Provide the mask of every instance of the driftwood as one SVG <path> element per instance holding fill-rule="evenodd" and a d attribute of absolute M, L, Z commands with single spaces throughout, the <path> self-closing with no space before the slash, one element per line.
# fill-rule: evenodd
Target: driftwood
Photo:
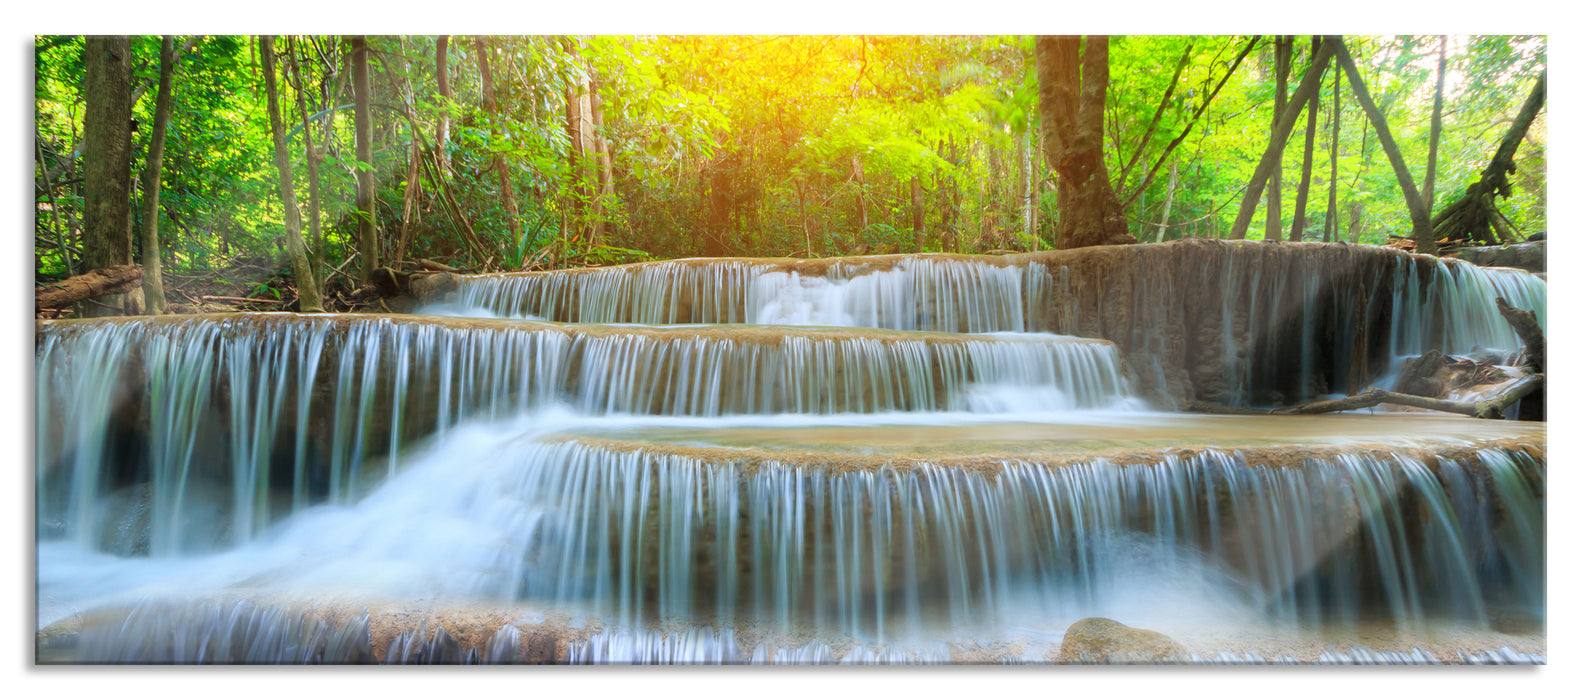
<path fill-rule="evenodd" d="M 421 269 L 436 272 L 447 272 L 454 273 L 459 272 L 459 269 L 442 263 L 427 259 L 419 259 L 415 261 Z"/>
<path fill-rule="evenodd" d="M 1535 312 L 1515 308 L 1502 297 L 1496 299 L 1497 308 L 1516 333 L 1524 345 L 1525 365 L 1532 368 L 1537 373 L 1546 373 L 1546 343 L 1542 327 L 1537 322 Z"/>
<path fill-rule="evenodd" d="M 1502 419 L 1507 408 L 1542 387 L 1545 375 L 1534 374 L 1515 382 L 1493 398 L 1474 402 L 1460 402 L 1425 397 L 1372 388 L 1358 394 L 1342 398 L 1317 401 L 1274 411 L 1277 414 L 1306 415 L 1351 410 L 1385 404 L 1403 405 L 1488 419 Z"/>
<path fill-rule="evenodd" d="M 64 307 L 80 301 L 106 295 L 123 293 L 133 290 L 142 283 L 143 269 L 135 265 L 120 265 L 90 271 L 59 282 L 37 286 L 35 290 L 35 309 Z"/>
<path fill-rule="evenodd" d="M 252 298 L 212 295 L 202 295 L 201 299 L 205 301 L 223 303 L 248 303 L 279 304 L 284 303 L 283 300 Z"/>
<path fill-rule="evenodd" d="M 1524 344 L 1524 365 L 1535 373 L 1511 384 L 1492 398 L 1474 402 L 1458 402 L 1375 388 L 1348 397 L 1316 401 L 1273 411 L 1277 414 L 1316 414 L 1364 408 L 1386 403 L 1460 414 L 1484 419 L 1502 419 L 1508 408 L 1523 398 L 1543 389 L 1546 369 L 1545 338 L 1534 312 L 1515 308 L 1505 298 L 1496 298 L 1497 307 Z M 1396 388 L 1405 391 L 1433 390 L 1444 388 L 1431 382 L 1432 368 L 1447 361 L 1437 350 L 1432 350 L 1404 369 Z"/>

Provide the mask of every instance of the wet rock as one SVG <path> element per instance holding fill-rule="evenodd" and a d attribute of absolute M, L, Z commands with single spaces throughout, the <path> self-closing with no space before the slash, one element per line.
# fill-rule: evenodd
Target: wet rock
<path fill-rule="evenodd" d="M 1080 620 L 1066 630 L 1059 652 L 1059 661 L 1066 663 L 1168 663 L 1184 660 L 1188 653 L 1183 646 L 1161 633 L 1155 631 L 1130 627 L 1111 619 L 1094 617 Z"/>

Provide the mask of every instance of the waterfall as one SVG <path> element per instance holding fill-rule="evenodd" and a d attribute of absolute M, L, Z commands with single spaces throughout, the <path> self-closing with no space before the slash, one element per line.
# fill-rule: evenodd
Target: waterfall
<path fill-rule="evenodd" d="M 724 259 L 672 261 L 587 270 L 460 277 L 459 301 L 431 308 L 437 313 L 490 317 L 524 314 L 552 320 L 606 323 L 737 323 L 864 327 L 966 333 L 1041 331 L 1113 340 L 1133 364 L 1132 374 L 1152 397 L 1167 404 L 1198 400 L 1241 406 L 1288 402 L 1361 389 L 1386 373 L 1394 358 L 1436 349 L 1455 355 L 1482 349 L 1514 351 L 1520 343 L 1494 306 L 1498 296 L 1546 321 L 1546 281 L 1529 273 L 1366 246 L 1208 241 L 1185 241 L 1171 244 L 991 257 L 920 255 L 805 261 Z M 1213 331 L 1215 340 L 1191 342 L 1190 335 Z M 1168 390 L 1175 382 L 1191 385 L 1190 395 Z M 1210 365 L 1194 361 L 1194 353 L 1214 358 Z M 1317 338 L 1334 339 L 1315 350 Z"/>
<path fill-rule="evenodd" d="M 1530 274 L 1361 246 L 1190 242 L 988 257 L 927 255 L 817 260 L 683 260 L 584 270 L 458 277 L 457 293 L 409 315 L 251 313 L 37 322 L 34 402 L 40 660 L 103 663 L 343 663 L 840 664 L 1061 663 L 1062 631 L 1083 617 L 1109 617 L 1179 637 L 1196 663 L 1544 663 L 1546 455 L 1544 424 L 1431 415 L 1239 416 L 1174 413 L 1187 401 L 1258 407 L 1302 401 L 1379 382 L 1401 358 L 1431 349 L 1506 356 L 1520 345 L 1493 305 L 1498 296 L 1546 321 L 1546 283 Z M 1215 641 L 1243 634 L 1247 644 L 1226 650 Z"/>
<path fill-rule="evenodd" d="M 190 530 L 188 492 L 196 484 L 227 486 L 231 520 L 220 528 L 228 542 L 245 542 L 279 516 L 321 501 L 342 502 L 394 474 L 403 446 L 469 418 L 497 419 L 558 405 L 582 415 L 635 414 L 718 416 L 735 414 L 1057 410 L 1135 406 L 1113 345 L 1047 334 L 957 337 L 918 334 L 796 330 L 718 331 L 497 323 L 452 326 L 375 317 L 298 318 L 256 313 L 215 319 L 47 324 L 38 357 L 39 516 L 47 530 L 93 541 L 107 523 L 96 522 L 98 486 L 125 487 L 140 468 L 153 474 L 148 551 L 165 555 L 187 548 L 178 534 Z M 128 444 L 111 422 L 133 423 L 146 419 L 147 444 Z M 290 483 L 288 504 L 271 503 L 272 482 Z"/>

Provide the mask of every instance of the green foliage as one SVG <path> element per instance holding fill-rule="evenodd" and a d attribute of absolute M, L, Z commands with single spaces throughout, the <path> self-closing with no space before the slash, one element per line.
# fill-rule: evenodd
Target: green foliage
<path fill-rule="evenodd" d="M 492 116 L 483 108 L 478 53 L 472 37 L 452 37 L 447 53 L 452 96 L 439 95 L 434 36 L 370 37 L 375 145 L 372 163 L 356 160 L 346 54 L 338 37 L 295 37 L 302 82 L 284 72 L 281 87 L 299 203 L 308 212 L 307 136 L 324 156 L 318 167 L 323 240 L 308 244 L 328 268 L 340 268 L 355 252 L 355 183 L 360 170 L 375 174 L 381 255 L 445 260 L 465 267 L 514 269 L 547 257 L 562 263 L 607 264 L 702 253 L 706 231 L 721 231 L 729 254 L 776 255 L 1048 247 L 1059 214 L 1049 169 L 1038 149 L 1039 101 L 1031 37 L 911 36 L 694 36 L 490 37 L 487 43 L 498 111 Z M 1194 117 L 1250 36 L 1118 36 L 1111 38 L 1104 152 L 1116 191 L 1126 199 L 1134 232 L 1151 240 L 1169 201 L 1169 237 L 1225 235 L 1240 195 L 1267 143 L 1274 86 L 1272 52 L 1265 37 L 1194 123 Z M 209 36 L 184 51 L 177 73 L 161 191 L 164 264 L 174 272 L 219 267 L 238 259 L 268 259 L 284 270 L 283 226 L 254 37 Z M 1543 37 L 1452 37 L 1436 201 L 1446 204 L 1477 177 L 1547 58 Z M 1348 37 L 1348 44 L 1420 184 L 1426 156 L 1438 37 Z M 1336 189 L 1343 232 L 1357 211 L 1364 243 L 1411 230 L 1393 173 L 1347 87 L 1342 96 Z M 35 37 L 35 125 L 46 165 L 67 164 L 81 131 L 82 37 Z M 80 181 L 69 167 L 49 188 L 39 187 L 35 253 L 40 276 L 63 275 L 81 217 Z M 598 87 L 614 194 L 578 186 L 567 125 L 567 100 L 587 79 Z M 1544 229 L 1547 118 L 1540 116 L 1518 157 L 1517 195 L 1504 206 L 1519 231 Z M 1325 224 L 1333 70 L 1322 88 L 1309 218 L 1311 237 Z M 1301 172 L 1302 119 L 1283 157 L 1283 214 L 1289 226 Z M 134 86 L 157 82 L 159 37 L 133 38 Z M 154 102 L 152 87 L 135 103 L 134 170 L 144 166 Z M 1310 58 L 1307 37 L 1297 37 L 1291 90 Z M 496 168 L 502 162 L 517 204 L 513 221 Z M 305 133 L 295 103 L 302 89 L 311 126 Z M 1191 134 L 1166 158 L 1166 147 L 1191 125 Z M 440 118 L 449 119 L 449 138 L 437 143 Z M 1028 199 L 1037 210 L 1038 229 L 1029 229 Z M 1188 58 L 1171 90 L 1178 58 Z"/>

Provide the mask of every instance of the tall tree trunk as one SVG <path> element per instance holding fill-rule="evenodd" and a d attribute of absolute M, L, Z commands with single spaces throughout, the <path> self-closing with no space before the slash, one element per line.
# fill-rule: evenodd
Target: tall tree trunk
<path fill-rule="evenodd" d="M 1244 239 L 1266 181 L 1277 167 L 1281 153 L 1303 107 L 1317 91 L 1322 73 L 1333 55 L 1336 42 L 1331 37 L 1324 40 L 1298 87 L 1294 97 L 1286 107 L 1265 151 L 1243 196 L 1237 216 L 1229 233 L 1230 238 L 1238 240 Z"/>
<path fill-rule="evenodd" d="M 507 221 L 512 239 L 512 245 L 520 246 L 522 239 L 518 207 L 508 167 L 502 154 L 495 152 L 492 156 L 492 164 L 506 208 Z M 474 45 L 481 76 L 482 99 L 486 111 L 490 118 L 490 130 L 493 134 L 496 129 L 495 121 L 498 111 L 486 38 L 482 36 L 474 36 Z M 488 261 L 479 261 L 480 265 Z"/>
<path fill-rule="evenodd" d="M 442 176 L 449 178 L 450 170 L 450 163 L 448 151 L 448 144 L 452 95 L 448 67 L 449 35 L 440 35 L 436 42 L 435 58 L 438 94 L 440 98 L 440 106 L 436 129 L 435 156 Z"/>
<path fill-rule="evenodd" d="M 1425 172 L 1422 194 L 1424 207 L 1431 215 L 1434 211 L 1435 197 L 1435 185 L 1439 144 L 1442 130 L 1443 95 L 1445 82 L 1446 54 L 1447 36 L 1440 36 L 1439 43 L 1435 92 L 1430 132 L 1428 160 Z M 1433 234 L 1415 241 L 1416 253 L 1437 254 L 1437 240 Z"/>
<path fill-rule="evenodd" d="M 923 191 L 919 176 L 915 174 L 911 177 L 910 187 L 911 199 L 912 233 L 912 252 L 922 252 L 925 242 L 924 226 L 925 218 L 925 213 Z"/>
<path fill-rule="evenodd" d="M 1349 78 L 1358 101 L 1377 133 L 1381 146 L 1390 162 L 1405 200 L 1413 226 L 1414 238 L 1420 240 L 1434 236 L 1429 216 L 1409 171 L 1393 138 L 1382 114 L 1375 105 L 1343 41 L 1338 37 L 1331 37 L 1330 42 L 1334 44 L 1335 58 Z"/>
<path fill-rule="evenodd" d="M 1312 175 L 1312 170 L 1319 104 L 1319 91 L 1315 90 L 1311 99 L 1307 104 L 1307 118 L 1301 177 L 1298 188 L 1293 216 L 1293 222 L 1289 240 L 1298 242 L 1303 240 L 1307 226 L 1307 207 Z M 1314 36 L 1310 56 L 1315 57 L 1322 42 L 1322 37 Z M 1320 87 L 1323 80 L 1320 76 Z"/>
<path fill-rule="evenodd" d="M 1043 134 L 1041 130 L 1035 133 L 1035 142 L 1033 151 L 1030 155 L 1029 202 L 1029 229 L 1032 236 L 1033 251 L 1039 251 L 1041 244 L 1041 202 L 1042 190 L 1045 180 L 1045 164 L 1042 156 L 1044 149 L 1044 139 Z"/>
<path fill-rule="evenodd" d="M 133 263 L 130 233 L 131 91 L 131 52 L 129 36 L 87 36 L 84 54 L 84 95 L 86 106 L 84 125 L 84 159 L 83 270 L 94 270 Z M 127 294 L 105 296 L 82 305 L 82 316 L 110 316 L 129 311 Z"/>
<path fill-rule="evenodd" d="M 359 280 L 365 284 L 371 280 L 373 271 L 379 267 L 379 249 L 377 237 L 376 180 L 373 168 L 372 142 L 373 137 L 371 81 L 369 74 L 366 37 L 360 35 L 349 38 L 349 45 L 355 106 L 355 134 L 357 159 L 360 163 L 357 174 L 357 194 L 356 201 L 358 212 L 357 228 L 360 255 Z"/>
<path fill-rule="evenodd" d="M 1011 215 L 1016 222 L 1015 229 L 1018 233 L 1020 238 L 1025 238 L 1027 233 L 1028 213 L 1028 187 L 1030 166 L 1029 162 L 1030 152 L 1028 146 L 1030 139 L 1030 133 L 1022 135 L 1016 140 L 1014 150 L 1017 166 L 1017 178 L 1014 191 L 1011 196 L 1012 200 Z"/>
<path fill-rule="evenodd" d="M 1271 120 L 1271 137 L 1278 126 L 1287 104 L 1287 85 L 1290 68 L 1293 40 L 1293 36 L 1280 36 L 1275 41 L 1276 81 L 1273 114 Z M 1280 241 L 1283 225 L 1282 203 L 1283 149 L 1276 156 L 1277 160 L 1273 171 L 1269 178 L 1265 209 L 1266 213 L 1266 226 L 1264 240 L 1269 241 Z"/>
<path fill-rule="evenodd" d="M 282 203 L 286 242 L 298 288 L 300 312 L 323 312 L 323 308 L 313 273 L 302 238 L 300 219 L 294 188 L 294 177 L 284 121 L 279 107 L 274 46 L 275 36 L 267 35 L 260 38 L 267 106 L 274 146 L 276 167 L 279 175 L 279 189 Z"/>
<path fill-rule="evenodd" d="M 308 223 L 308 234 L 305 242 L 307 247 L 313 286 L 317 290 L 322 288 L 324 269 L 321 220 L 321 189 L 319 166 L 324 157 L 323 149 L 315 147 L 306 101 L 307 82 L 300 67 L 295 40 L 288 37 L 288 57 L 291 71 L 296 83 L 296 100 L 304 141 L 304 160 L 307 166 L 309 190 Z M 303 284 L 303 280 L 298 280 L 299 285 Z"/>
<path fill-rule="evenodd" d="M 1480 174 L 1479 180 L 1470 185 L 1464 195 L 1443 209 L 1432 221 L 1436 236 L 1453 239 L 1469 238 L 1487 243 L 1515 241 L 1495 203 L 1495 196 L 1509 198 L 1512 193 L 1509 175 L 1516 172 L 1515 155 L 1528 130 L 1545 102 L 1547 70 L 1540 75 L 1517 116 L 1502 138 L 1490 163 Z M 1490 226 L 1494 229 L 1495 235 L 1489 233 Z"/>
<path fill-rule="evenodd" d="M 1156 233 L 1155 242 L 1162 242 L 1167 227 L 1178 182 L 1178 162 L 1172 162 L 1169 183 L 1162 215 Z"/>
<path fill-rule="evenodd" d="M 572 69 L 567 71 L 566 108 L 566 128 L 570 146 L 568 150 L 568 163 L 575 203 L 574 226 L 579 233 L 587 230 L 591 218 L 587 206 L 592 194 L 594 148 L 590 132 L 591 108 L 588 82 L 579 70 Z M 582 63 L 576 37 L 566 37 L 563 43 L 570 65 L 580 67 Z"/>
<path fill-rule="evenodd" d="M 159 237 L 159 205 L 163 154 L 170 112 L 175 50 L 173 35 L 165 35 L 161 42 L 160 73 L 153 127 L 146 164 L 142 175 L 143 204 L 142 251 L 144 304 L 146 313 L 156 315 L 165 313 L 166 307 L 162 276 Z"/>
<path fill-rule="evenodd" d="M 868 225 L 868 212 L 865 194 L 865 186 L 863 166 L 860 156 L 853 154 L 852 159 L 852 166 L 853 178 L 856 185 L 856 201 L 858 216 L 858 234 L 867 229 Z"/>
<path fill-rule="evenodd" d="M 1340 136 L 1341 112 L 1341 87 L 1342 77 L 1337 70 L 1334 74 L 1333 93 L 1333 103 L 1330 116 L 1330 134 L 1329 151 L 1330 167 L 1328 187 L 1328 202 L 1323 242 L 1334 242 L 1339 240 L 1338 177 L 1338 156 Z"/>
<path fill-rule="evenodd" d="M 1128 231 L 1121 205 L 1112 188 L 1103 157 L 1103 112 L 1109 77 L 1107 36 L 1091 36 L 1084 40 L 1070 36 L 1040 36 L 1036 41 L 1040 105 L 1047 163 L 1057 174 L 1059 216 L 1056 248 L 1073 248 L 1094 245 L 1136 243 Z"/>
<path fill-rule="evenodd" d="M 1365 207 L 1363 203 L 1359 201 L 1352 201 L 1349 207 L 1349 214 L 1348 235 L 1351 244 L 1358 244 L 1363 230 Z"/>
<path fill-rule="evenodd" d="M 596 210 L 595 241 L 602 239 L 610 217 L 610 210 L 615 200 L 615 193 L 612 158 L 608 141 L 606 137 L 602 99 L 596 80 L 590 80 L 589 87 L 594 149 L 597 163 L 598 197 Z"/>

